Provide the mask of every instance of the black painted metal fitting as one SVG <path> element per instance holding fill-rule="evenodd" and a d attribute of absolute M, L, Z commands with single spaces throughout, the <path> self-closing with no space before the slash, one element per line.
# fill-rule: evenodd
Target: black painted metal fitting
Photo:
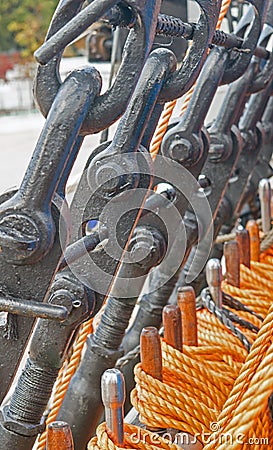
<path fill-rule="evenodd" d="M 5 405 L 1 410 L 1 415 L 2 415 L 1 419 L 0 419 L 4 428 L 9 431 L 26 437 L 36 436 L 44 431 L 45 427 L 45 423 L 43 421 L 40 423 L 29 423 L 20 421 L 16 418 L 12 417 L 9 410 L 9 406 Z"/>
<path fill-rule="evenodd" d="M 54 300 L 51 304 L 29 300 L 15 298 L 10 296 L 6 297 L 0 297 L 0 311 L 4 311 L 9 313 L 27 317 L 38 317 L 53 320 L 61 321 L 66 320 L 70 312 L 65 307 L 60 305 L 54 304 Z"/>
<path fill-rule="evenodd" d="M 143 269 L 152 267 L 160 263 L 166 252 L 166 244 L 165 240 L 160 232 L 155 229 L 151 227 L 145 226 L 138 226 L 135 231 L 130 243 L 128 250 L 130 253 L 130 262 L 138 265 L 142 267 Z"/>
<path fill-rule="evenodd" d="M 40 231 L 36 221 L 31 217 L 29 217 L 21 213 L 11 213 L 0 218 L 0 238 L 1 246 L 4 251 L 6 261 L 11 262 L 19 262 L 28 258 L 37 251 L 41 237 Z"/>
<path fill-rule="evenodd" d="M 138 162 L 138 157 L 134 154 L 118 154 L 116 153 L 112 155 L 109 147 L 105 149 L 105 145 L 103 143 L 101 147 L 102 152 L 98 152 L 98 156 L 92 160 L 87 173 L 87 180 L 89 185 L 92 190 L 97 189 L 101 196 L 105 197 L 116 195 L 125 190 L 136 188 L 139 182 L 140 170 Z"/>
<path fill-rule="evenodd" d="M 70 313 L 69 317 L 61 323 L 44 319 L 38 321 L 30 344 L 29 355 L 22 373 L 18 381 L 9 403 L 3 410 L 3 428 L 0 427 L 0 442 L 12 442 L 12 434 L 10 438 L 4 430 L 24 436 L 37 436 L 44 428 L 42 418 L 63 360 L 64 355 L 79 324 L 91 316 L 94 306 L 94 296 L 87 295 L 84 287 L 69 273 L 64 272 L 63 277 L 59 275 L 52 289 L 52 294 L 49 300 L 66 308 Z M 19 449 L 30 450 L 33 444 L 32 440 L 27 440 Z M 6 445 L 7 450 L 11 447 Z"/>
<path fill-rule="evenodd" d="M 188 137 L 184 132 L 183 136 L 177 133 L 169 137 L 169 142 L 165 144 L 165 150 L 164 155 L 170 157 L 170 158 L 186 167 L 195 165 L 199 160 L 202 155 L 203 151 L 203 147 L 202 140 L 194 133 L 188 133 Z M 168 149 L 166 147 L 167 145 Z"/>
<path fill-rule="evenodd" d="M 210 133 L 210 137 L 209 160 L 214 163 L 219 162 L 217 163 L 222 162 L 226 160 L 231 155 L 233 147 L 233 143 L 231 137 L 231 135 L 220 133 L 216 134 Z"/>
<path fill-rule="evenodd" d="M 44 368 L 29 358 L 22 374 L 18 382 L 14 393 L 11 398 L 10 404 L 6 410 L 6 418 L 12 421 L 12 427 L 16 427 L 16 421 L 19 425 L 23 422 L 26 428 L 36 432 L 37 434 L 40 432 L 39 427 L 41 418 L 48 402 L 52 389 L 54 383 L 57 377 L 59 367 L 49 367 Z M 8 427 L 7 422 L 4 427 Z M 34 431 L 32 429 L 34 425 Z"/>

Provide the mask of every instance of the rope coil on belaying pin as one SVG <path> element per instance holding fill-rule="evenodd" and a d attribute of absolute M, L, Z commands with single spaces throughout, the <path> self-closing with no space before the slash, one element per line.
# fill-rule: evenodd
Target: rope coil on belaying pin
<path fill-rule="evenodd" d="M 240 406 L 242 399 L 246 398 L 248 389 L 250 386 L 250 392 L 253 392 L 252 387 L 255 386 L 255 389 L 259 386 L 256 384 L 257 376 L 255 378 L 255 372 L 259 373 L 259 381 L 262 386 L 263 380 L 260 375 L 265 376 L 264 365 L 262 362 L 265 356 L 268 355 L 267 362 L 272 359 L 272 343 L 271 345 L 273 334 L 272 324 L 273 316 L 273 305 L 264 321 L 255 341 L 237 379 L 229 397 L 222 411 L 217 420 L 218 424 L 222 434 L 229 430 L 228 423 L 235 423 L 231 421 L 236 411 L 240 411 Z M 223 448 L 221 447 L 215 446 L 219 433 L 215 433 L 211 438 L 211 443 L 205 447 L 206 450 L 218 448 Z M 241 412 L 241 417 L 246 416 L 247 405 L 243 404 L 245 409 L 243 415 Z M 256 412 L 262 410 L 263 404 L 260 403 L 259 408 L 258 406 Z M 268 395 L 267 386 L 261 395 Z M 252 406 L 249 402 L 247 403 L 251 410 Z M 260 372 L 257 371 L 260 366 Z M 259 401 L 261 401 L 261 397 L 259 397 Z M 252 423 L 249 428 L 250 429 L 253 424 Z"/>
<path fill-rule="evenodd" d="M 209 430 L 210 423 L 215 420 L 215 407 L 219 415 L 223 405 L 228 397 L 233 385 L 242 366 L 239 362 L 231 367 L 225 360 L 227 355 L 223 355 L 223 348 L 229 350 L 230 355 L 235 350 L 226 336 L 223 340 L 227 340 L 227 345 L 219 346 L 204 347 L 188 346 L 183 341 L 183 353 L 177 349 L 177 334 L 171 333 L 167 329 L 166 338 L 167 342 L 161 341 L 163 359 L 162 364 L 162 379 L 158 379 L 146 373 L 139 364 L 135 370 L 137 386 L 132 395 L 133 404 L 140 411 L 140 419 L 150 427 L 172 427 L 192 434 L 202 430 Z M 249 314 L 261 325 L 262 317 L 241 302 L 226 294 L 222 295 L 223 302 L 222 309 L 225 304 L 230 308 L 239 312 L 239 318 L 241 312 Z M 262 409 L 266 416 L 255 419 L 257 424 L 256 429 L 251 431 L 252 435 L 259 435 L 259 430 L 268 428 L 268 410 Z M 252 355 L 260 340 L 264 338 L 264 333 L 269 332 L 268 324 L 272 321 L 272 315 L 267 317 L 262 326 L 263 332 L 259 331 L 258 338 L 254 341 L 251 351 Z M 176 307 L 167 310 L 167 320 L 164 318 L 165 323 L 179 324 L 179 313 Z M 93 449 L 114 448 L 106 445 L 105 428 L 102 424 L 98 431 L 98 436 L 104 436 L 104 447 L 89 447 Z M 242 327 L 247 327 L 256 332 L 259 327 L 241 319 L 238 325 Z M 199 321 L 199 316 L 206 314 L 210 321 L 213 316 L 208 311 L 200 310 L 197 314 L 199 329 L 205 321 Z M 251 386 L 254 393 L 257 386 L 254 380 Z M 217 382 L 210 383 L 214 376 L 217 378 Z M 217 319 L 213 318 L 214 322 L 216 330 Z M 200 410 L 196 412 L 196 405 L 200 406 Z M 159 361 L 158 354 L 153 360 Z M 187 294 L 186 288 L 181 297 Z M 218 385 L 222 387 L 223 391 L 219 391 Z M 259 374 L 264 373 L 261 368 Z M 182 408 L 186 406 L 186 413 Z M 144 402 L 143 407 L 140 401 Z M 230 310 L 229 314 L 233 317 Z M 150 448 L 146 446 L 141 448 Z M 266 361 L 270 359 L 270 355 Z"/>
<path fill-rule="evenodd" d="M 227 448 L 219 440 L 219 435 L 227 435 L 233 437 L 233 442 L 232 449 L 242 448 L 242 444 L 235 441 L 236 433 L 244 435 L 245 439 L 264 436 L 265 431 L 270 441 L 269 446 L 272 445 L 272 440 L 273 432 L 267 403 L 269 398 L 272 393 L 272 382 L 268 373 L 269 366 L 272 362 L 272 356 L 273 348 L 271 344 L 272 334 L 272 305 L 268 314 L 263 322 L 246 360 L 222 411 L 217 420 L 219 431 L 211 436 L 210 443 L 205 446 L 205 450 L 214 449 L 222 449 Z M 256 261 L 251 261 L 251 271 L 246 265 L 240 264 L 240 280 L 243 287 L 247 283 L 252 287 L 252 291 L 249 291 L 249 298 L 252 294 L 252 309 L 257 312 L 257 306 L 260 302 L 253 287 L 257 287 L 257 291 L 261 290 L 261 283 L 263 291 L 268 285 L 262 277 L 263 272 L 271 267 L 267 264 L 259 263 L 259 256 L 258 252 L 259 244 L 259 239 L 257 239 L 257 225 L 252 222 L 247 227 L 250 231 L 250 239 L 254 237 L 252 244 L 252 255 Z M 232 288 L 240 299 L 244 296 L 246 297 L 246 290 L 223 282 L 223 289 Z M 272 301 L 266 301 L 267 311 Z M 259 275 L 252 273 L 255 269 L 259 271 Z M 248 448 L 246 439 L 243 448 Z M 249 300 L 247 297 L 246 301 L 249 307 Z"/>
<path fill-rule="evenodd" d="M 92 438 L 88 445 L 88 450 L 117 450 L 121 448 L 125 448 L 147 450 L 158 450 L 162 449 L 169 450 L 178 450 L 178 447 L 170 441 L 162 438 L 158 435 L 142 428 L 124 423 L 123 408 L 125 397 L 125 384 L 123 375 L 118 369 L 109 369 L 103 374 L 102 381 L 102 397 L 105 409 L 106 422 L 99 425 L 96 433 L 96 437 Z"/>
<path fill-rule="evenodd" d="M 187 395 L 168 385 L 167 373 L 164 370 L 164 365 L 162 372 L 162 381 L 153 377 L 143 370 L 145 367 L 147 371 L 147 364 L 145 360 L 148 356 L 144 355 L 144 367 L 140 364 L 135 367 L 135 375 L 137 387 L 131 394 L 132 403 L 136 408 L 140 415 L 140 420 L 148 426 L 159 427 L 169 427 L 185 431 L 193 434 L 202 431 L 202 426 L 208 429 L 211 414 L 215 414 L 212 409 L 201 402 L 199 405 L 199 418 L 189 412 L 196 409 L 196 401 L 194 396 Z"/>
<path fill-rule="evenodd" d="M 216 347 L 189 347 L 183 343 L 183 352 L 166 343 L 164 338 L 162 342 L 162 380 L 156 380 L 145 372 L 140 364 L 135 369 L 136 388 L 132 393 L 131 399 L 134 406 L 140 414 L 140 420 L 144 423 L 162 427 L 173 427 L 188 433 L 201 435 L 203 431 L 209 432 L 211 423 L 215 420 L 215 413 L 221 409 L 232 387 L 240 368 L 241 364 L 230 365 L 223 359 L 223 350 L 220 346 L 217 353 Z M 182 298 L 182 304 L 186 296 L 192 295 L 192 289 L 184 288 L 180 294 Z M 231 355 L 234 350 L 229 344 L 229 352 Z M 185 320 L 181 322 L 187 325 L 189 321 Z M 196 315 L 196 307 L 194 298 L 194 310 Z M 212 361 L 210 359 L 210 348 L 211 348 Z M 235 374 L 233 369 L 238 370 Z"/>
<path fill-rule="evenodd" d="M 190 417 L 183 415 L 184 411 L 180 412 L 180 419 L 183 418 L 183 430 L 193 433 L 201 422 L 204 428 L 208 425 L 206 413 L 210 415 L 210 409 L 205 409 L 203 404 L 212 405 L 206 396 L 207 392 L 203 392 L 201 397 L 194 393 L 194 382 L 198 378 L 201 389 L 205 390 L 202 384 L 202 372 L 203 362 L 199 354 L 198 361 L 198 367 L 195 374 L 192 366 L 190 374 L 193 376 L 189 382 L 189 375 L 186 369 L 189 365 L 189 359 L 194 366 L 194 353 L 190 347 L 183 345 L 183 353 L 172 347 L 162 340 L 163 360 L 163 384 L 167 385 L 164 390 L 157 382 L 155 385 L 153 380 L 145 378 L 145 374 L 141 370 L 141 366 L 136 367 L 136 375 L 137 387 L 133 393 L 132 398 L 134 404 L 136 408 L 140 407 L 141 418 L 148 422 L 151 417 L 154 425 L 161 426 L 170 426 L 178 425 L 177 420 L 171 406 L 171 392 L 170 388 L 178 388 L 183 389 L 196 395 L 196 402 L 202 405 L 202 414 L 194 416 L 194 409 L 189 397 L 183 397 L 183 403 L 189 402 L 187 405 L 187 412 L 190 411 L 192 415 Z M 259 342 L 261 334 L 260 326 L 264 331 L 268 327 L 265 321 L 262 325 L 262 317 L 254 311 L 248 306 L 244 306 L 240 301 L 224 293 L 222 297 L 223 300 L 221 312 L 225 312 L 230 320 L 233 319 L 245 333 L 251 332 L 255 355 L 255 349 Z M 140 399 L 144 390 L 145 394 L 146 404 L 151 406 L 152 411 L 146 411 L 146 419 L 144 409 L 141 408 Z M 261 418 L 257 419 L 257 430 L 260 429 L 268 423 L 268 411 L 265 409 L 266 417 L 263 422 Z M 204 310 L 199 310 L 197 314 L 198 320 L 198 328 L 201 328 L 206 323 L 202 317 Z M 235 274 L 232 274 L 233 279 L 238 286 L 240 283 L 240 273 L 238 277 L 238 266 L 240 269 L 240 258 L 238 258 L 238 265 Z M 243 364 L 237 364 L 233 369 L 233 379 L 236 379 Z M 241 313 L 248 314 L 256 324 L 246 320 L 240 316 Z M 220 328 L 216 318 L 214 318 L 214 324 L 215 332 L 218 333 Z M 219 363 L 214 359 L 211 363 L 211 369 L 213 372 L 213 364 L 219 368 Z M 206 290 L 210 304 L 214 303 L 210 293 Z M 207 383 L 211 378 L 208 371 L 204 377 Z M 213 316 L 207 312 L 207 325 L 213 317 Z M 148 389 L 150 389 L 155 397 L 151 400 Z M 225 345 L 219 348 L 222 356 Z M 233 347 L 228 338 L 226 338 L 229 347 Z M 196 346 L 195 357 L 200 349 Z M 207 357 L 207 361 L 209 357 L 209 351 L 206 347 Z M 222 375 L 227 375 L 228 371 L 223 370 Z M 223 306 L 226 303 L 231 310 L 227 309 Z M 230 391 L 226 389 L 226 400 Z M 156 402 L 160 405 L 159 410 L 157 410 Z M 256 386 L 253 381 L 253 393 Z M 168 418 L 171 413 L 175 417 Z M 231 311 L 234 310 L 238 312 L 238 315 Z M 214 420 L 213 414 L 209 419 Z M 267 317 L 267 321 L 271 321 L 270 317 Z M 219 288 L 219 279 L 216 278 Z M 255 341 L 257 331 L 259 334 Z M 253 348 L 249 351 L 253 354 Z M 225 381 L 221 380 L 223 386 Z M 222 330 L 220 330 L 222 337 L 223 338 Z M 267 356 L 269 361 L 271 356 Z M 201 321 L 198 319 L 201 315 Z M 211 392 L 215 393 L 212 388 Z"/>
<path fill-rule="evenodd" d="M 258 226 L 255 221 L 249 221 L 246 227 L 249 233 L 250 239 L 250 255 L 251 259 L 250 264 L 250 269 L 247 265 L 238 263 L 238 255 L 236 259 L 233 253 L 231 259 L 230 270 L 235 271 L 236 269 L 236 274 L 226 279 L 222 284 L 222 288 L 224 292 L 239 300 L 256 313 L 263 317 L 267 314 L 269 307 L 271 303 L 273 283 L 270 279 L 270 273 L 273 269 L 273 265 L 264 263 L 260 263 L 260 242 Z M 230 242 L 224 246 L 231 245 Z"/>
<path fill-rule="evenodd" d="M 161 342 L 163 359 L 162 364 L 162 380 L 155 380 L 144 371 L 140 364 L 135 369 L 136 387 L 132 395 L 132 402 L 140 414 L 140 420 L 153 426 L 171 426 L 190 433 L 197 433 L 201 423 L 203 430 L 207 430 L 210 424 L 209 420 L 214 421 L 216 415 L 211 412 L 212 407 L 218 411 L 218 417 L 215 423 L 219 424 L 221 433 L 226 432 L 235 436 L 238 431 L 243 432 L 246 439 L 261 436 L 266 430 L 271 446 L 273 434 L 267 402 L 272 392 L 271 372 L 267 373 L 267 365 L 272 362 L 273 345 L 271 345 L 272 333 L 272 307 L 268 315 L 270 284 L 263 277 L 264 270 L 273 271 L 273 266 L 266 262 L 250 261 L 250 240 L 254 237 L 245 230 L 238 230 L 235 235 L 236 241 L 228 245 L 226 256 L 228 273 L 221 286 L 221 274 L 216 272 L 213 276 L 208 270 L 210 290 L 203 291 L 203 309 L 197 310 L 198 336 L 199 345 L 209 341 L 211 346 L 197 347 L 188 346 L 183 340 L 182 352 L 176 348 L 176 338 L 167 330 L 166 337 Z M 180 300 L 183 300 L 192 293 L 192 288 L 180 289 Z M 205 448 L 226 450 L 226 445 L 214 441 L 212 445 Z M 238 298 L 221 291 L 221 287 L 234 289 Z M 253 407 L 244 421 L 239 420 L 251 403 Z M 237 352 L 235 364 L 229 364 L 233 352 Z M 238 331 L 232 336 L 230 326 L 236 324 Z M 242 347 L 242 342 L 250 350 L 249 357 Z M 183 400 L 182 404 L 177 400 L 174 404 L 172 399 L 177 397 Z M 219 263 L 214 262 L 211 268 L 220 268 Z M 221 419 L 226 413 L 230 415 L 227 420 Z M 217 382 L 209 383 L 217 374 Z M 173 308 L 172 313 L 177 315 L 177 308 Z M 252 289 L 245 289 L 247 282 Z M 242 448 L 248 448 L 246 440 Z M 222 392 L 216 389 L 221 384 Z M 190 321 L 182 320 L 187 326 Z M 258 305 L 263 302 L 260 312 Z M 177 318 L 169 322 L 177 323 Z M 265 390 L 261 387 L 265 382 Z M 140 402 L 145 401 L 145 407 Z"/>

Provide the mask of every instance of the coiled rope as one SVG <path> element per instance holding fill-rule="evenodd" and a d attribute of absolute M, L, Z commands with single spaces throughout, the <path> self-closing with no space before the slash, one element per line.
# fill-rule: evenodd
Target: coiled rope
<path fill-rule="evenodd" d="M 249 438 L 257 437 L 257 441 L 262 437 L 267 437 L 270 446 L 272 442 L 273 431 L 268 406 L 269 398 L 273 392 L 272 369 L 273 348 L 272 344 L 273 332 L 273 322 L 272 287 L 271 277 L 273 269 L 272 265 L 251 260 L 251 270 L 244 266 L 240 265 L 240 272 L 242 288 L 236 288 L 224 282 L 223 289 L 227 292 L 231 293 L 266 317 L 254 343 L 222 411 L 217 420 L 219 430 L 211 436 L 210 443 L 205 446 L 205 450 L 217 449 L 222 450 L 226 448 L 223 443 L 219 443 L 219 435 L 228 436 L 232 443 L 231 449 L 242 448 L 242 444 L 237 440 L 239 435 L 244 436 L 245 441 L 244 448 L 247 448 Z M 265 253 L 263 259 L 268 259 Z M 257 448 L 262 448 L 259 443 Z M 269 248 L 268 253 L 273 251 Z"/>
<path fill-rule="evenodd" d="M 152 433 L 145 429 L 128 424 L 124 424 L 124 444 L 122 448 L 128 449 L 151 450 L 159 450 L 163 449 L 168 450 L 179 450 L 179 447 L 175 444 L 166 439 L 164 439 L 159 436 L 155 436 L 155 433 Z M 107 432 L 105 423 L 102 423 L 97 429 L 96 436 L 92 438 L 88 445 L 88 450 L 119 450 L 120 447 L 116 446 L 109 436 Z"/>
<path fill-rule="evenodd" d="M 226 293 L 227 317 L 234 318 L 230 312 L 233 308 L 238 315 L 237 326 L 248 339 L 251 345 L 249 354 L 242 346 L 241 337 L 232 331 L 220 317 L 216 307 L 212 310 L 206 298 L 206 309 L 198 310 L 198 341 L 202 347 L 183 347 L 183 353 L 170 347 L 162 339 L 163 375 L 162 381 L 155 379 L 143 371 L 140 363 L 135 369 L 136 386 L 131 395 L 132 403 L 139 413 L 140 419 L 144 424 L 155 427 L 171 427 L 198 436 L 202 442 L 202 434 L 210 433 L 210 443 L 205 445 L 204 450 L 247 449 L 250 442 L 258 442 L 261 437 L 267 437 L 267 442 L 264 448 L 272 448 L 273 438 L 272 422 L 268 406 L 268 402 L 273 390 L 273 333 L 272 274 L 273 270 L 272 249 L 263 254 L 262 262 L 251 261 L 251 270 L 244 266 L 240 266 L 241 287 L 240 289 L 223 282 L 223 289 Z M 217 423 L 217 431 L 212 433 L 211 423 Z M 263 448 L 260 443 L 250 448 Z M 223 435 L 231 440 L 223 442 Z M 243 442 L 237 439 L 243 436 Z M 229 295 L 235 295 L 235 300 Z M 204 295 L 208 296 L 206 290 Z"/>
<path fill-rule="evenodd" d="M 139 413 L 141 422 L 152 427 L 169 427 L 200 436 L 211 431 L 211 423 L 214 423 L 224 404 L 232 388 L 247 355 L 247 351 L 240 340 L 214 315 L 204 309 L 198 312 L 198 339 L 201 345 L 200 347 L 191 347 L 183 346 L 183 353 L 167 345 L 162 339 L 162 349 L 163 381 L 158 380 L 145 373 L 140 364 L 136 366 L 135 371 L 136 388 L 132 391 L 131 402 Z"/>
<path fill-rule="evenodd" d="M 244 433 L 251 430 L 253 426 L 255 417 L 263 410 L 265 404 L 273 390 L 272 366 L 273 350 L 272 344 L 273 332 L 273 305 L 272 305 L 247 358 L 220 415 L 217 420 L 219 431 L 211 436 L 211 442 L 205 448 L 206 450 L 218 448 L 222 450 L 223 446 L 215 447 L 215 443 L 217 444 L 220 433 L 234 432 L 234 425 L 240 423 L 244 428 Z M 247 417 L 251 422 L 247 425 L 242 417 Z M 259 400 L 259 406 L 255 398 L 255 394 Z M 244 414 L 242 414 L 242 401 L 244 408 Z"/>

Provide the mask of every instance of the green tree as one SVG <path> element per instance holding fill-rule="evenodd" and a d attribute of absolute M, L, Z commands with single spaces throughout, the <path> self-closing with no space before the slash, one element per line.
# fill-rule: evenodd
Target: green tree
<path fill-rule="evenodd" d="M 8 29 L 9 24 L 12 18 L 13 13 L 20 3 L 19 0 L 1 0 L 0 5 L 0 51 L 7 51 L 16 49 L 17 45 L 15 41 L 15 37 L 13 32 Z"/>
<path fill-rule="evenodd" d="M 0 27 L 1 31 L 0 38 L 0 50 L 18 49 L 22 51 L 22 55 L 27 58 L 31 57 L 33 53 L 43 41 L 53 13 L 59 0 L 48 0 L 44 1 L 40 0 L 1 0 L 0 9 L 0 18 L 1 16 Z"/>

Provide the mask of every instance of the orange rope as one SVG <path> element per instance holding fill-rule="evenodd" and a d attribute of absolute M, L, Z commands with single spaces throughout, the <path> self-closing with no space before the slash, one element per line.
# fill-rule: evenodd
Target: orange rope
<path fill-rule="evenodd" d="M 183 346 L 183 353 L 169 346 L 163 339 L 161 343 L 162 349 L 162 381 L 156 379 L 144 372 L 140 363 L 135 368 L 136 387 L 131 394 L 131 402 L 139 413 L 139 420 L 150 427 L 173 428 L 198 436 L 201 442 L 205 433 L 211 435 L 210 443 L 205 445 L 204 450 L 216 449 L 221 450 L 228 448 L 236 450 L 249 448 L 249 442 L 256 442 L 265 435 L 268 440 L 265 444 L 256 444 L 250 448 L 272 448 L 273 440 L 273 429 L 268 407 L 268 399 L 273 390 L 273 305 L 269 295 L 271 287 L 270 276 L 266 282 L 263 273 L 273 272 L 273 267 L 267 262 L 252 262 L 252 271 L 243 266 L 240 267 L 243 289 L 234 288 L 223 281 L 223 288 L 228 291 L 232 290 L 242 302 L 242 295 L 245 302 L 255 313 L 261 302 L 264 320 L 261 326 L 261 320 L 249 313 L 235 311 L 239 316 L 261 328 L 257 334 L 241 328 L 252 344 L 249 355 L 239 340 L 213 315 L 205 309 L 197 311 L 199 347 Z M 93 438 L 89 445 L 89 450 L 118 449 L 108 437 L 104 424 L 99 427 L 96 438 Z M 124 448 L 141 448 L 145 449 L 162 447 L 151 447 L 146 443 L 141 447 L 134 447 L 125 439 Z M 220 441 L 219 436 L 225 434 L 233 443 Z M 211 434 L 213 423 L 217 423 L 218 432 Z M 243 437 L 245 443 L 235 441 L 238 435 Z"/>
<path fill-rule="evenodd" d="M 134 450 L 134 449 L 145 450 L 159 450 L 163 449 L 168 450 L 181 450 L 181 447 L 179 447 L 168 440 L 162 438 L 154 433 L 150 432 L 147 430 L 128 424 L 124 424 L 124 444 L 122 448 Z M 88 445 L 88 450 L 119 450 L 121 447 L 116 446 L 108 435 L 105 423 L 102 423 L 97 429 L 96 437 L 92 438 Z"/>
<path fill-rule="evenodd" d="M 135 369 L 136 388 L 132 391 L 131 400 L 133 405 L 140 414 L 140 420 L 147 425 L 155 427 L 172 427 L 193 434 L 201 435 L 210 431 L 210 424 L 215 421 L 223 406 L 233 386 L 242 364 L 230 365 L 223 357 L 223 349 L 218 347 L 218 352 L 215 346 L 207 348 L 201 347 L 194 348 L 191 355 L 191 347 L 183 346 L 183 354 L 166 344 L 163 339 L 162 344 L 163 381 L 156 380 L 144 372 L 139 364 Z M 228 353 L 233 355 L 233 346 L 229 346 Z M 209 359 L 212 354 L 212 360 Z"/>
<path fill-rule="evenodd" d="M 171 118 L 173 111 L 177 102 L 177 100 L 176 100 L 169 102 L 165 105 L 159 121 L 150 144 L 150 153 L 153 159 L 155 158 L 158 152 L 163 138 L 167 130 L 170 118 Z"/>
<path fill-rule="evenodd" d="M 270 263 L 270 260 L 268 263 L 262 262 L 251 261 L 251 270 L 255 273 L 262 275 L 264 279 L 272 280 L 273 272 L 273 265 L 272 267 L 273 262 L 272 259 Z"/>
<path fill-rule="evenodd" d="M 267 300 L 263 300 L 263 307 L 261 312 L 264 316 L 270 306 L 270 309 L 254 343 L 229 397 L 218 419 L 219 431 L 211 437 L 211 442 L 204 448 L 208 450 L 216 448 L 220 450 L 224 450 L 226 444 L 218 443 L 219 433 L 223 434 L 232 438 L 232 449 L 243 448 L 236 438 L 240 433 L 244 435 L 245 443 L 244 448 L 248 448 L 248 439 L 256 436 L 258 442 L 265 434 L 272 444 L 273 429 L 267 403 L 269 396 L 273 393 L 272 373 L 273 349 L 272 342 L 273 336 L 272 325 L 273 321 L 272 286 L 271 276 L 273 268 L 269 263 L 269 260 L 272 265 L 272 258 L 268 260 L 266 256 L 272 252 L 272 248 L 263 254 L 268 263 L 251 262 L 251 270 L 241 265 L 240 272 L 243 288 L 251 288 L 251 290 L 235 288 L 224 282 L 223 289 L 232 295 L 234 294 L 242 301 L 242 296 L 245 296 L 245 304 L 249 306 L 249 301 L 252 296 L 252 301 L 251 308 L 258 313 L 257 308 L 261 306 L 261 299 L 257 298 L 257 293 L 264 296 Z M 257 444 L 260 449 L 261 444 Z"/>
<path fill-rule="evenodd" d="M 260 328 L 258 334 L 240 327 L 252 344 L 249 356 L 240 341 L 213 315 L 204 309 L 198 311 L 198 340 L 200 347 L 183 347 L 183 354 L 162 341 L 163 382 L 155 379 L 145 373 L 139 364 L 135 369 L 136 388 L 132 391 L 131 398 L 132 403 L 139 413 L 140 419 L 144 424 L 154 427 L 172 427 L 202 437 L 202 433 L 211 433 L 211 423 L 217 423 L 219 431 L 212 434 L 210 443 L 205 445 L 206 450 L 218 449 L 223 450 L 227 448 L 228 443 L 220 441 L 219 436 L 225 433 L 233 439 L 233 443 L 228 448 L 235 449 L 248 448 L 249 443 L 264 436 L 273 443 L 273 430 L 267 402 L 273 390 L 273 308 L 271 296 L 272 288 L 269 274 L 266 281 L 263 272 L 271 273 L 273 269 L 268 263 L 252 262 L 252 271 L 241 265 L 240 270 L 243 289 L 235 288 L 223 282 L 224 290 L 236 295 L 242 303 L 242 296 L 246 303 L 255 313 L 262 302 L 262 314 L 265 318 L 264 322 L 249 313 L 236 311 L 236 314 Z M 235 442 L 241 432 L 244 437 L 244 444 Z"/>
<path fill-rule="evenodd" d="M 224 366 L 223 352 L 217 352 L 223 363 L 222 370 L 218 374 L 214 366 L 215 357 L 209 368 L 209 363 L 205 359 L 205 349 L 200 349 L 200 356 L 196 347 L 193 352 L 195 359 L 172 348 L 162 341 L 163 359 L 163 381 L 156 380 L 144 372 L 139 364 L 135 369 L 136 387 L 132 393 L 131 398 L 132 403 L 139 413 L 141 422 L 154 427 L 172 427 L 202 437 L 203 433 L 210 433 L 212 423 L 217 423 L 221 425 L 221 433 L 223 434 L 224 424 L 229 423 L 225 433 L 234 437 L 236 433 L 244 433 L 244 437 L 259 437 L 261 429 L 271 426 L 267 413 L 265 419 L 261 416 L 265 409 L 267 400 L 273 389 L 273 364 L 270 371 L 267 370 L 269 364 L 273 363 L 273 345 L 271 341 L 273 337 L 272 321 L 273 317 L 273 305 L 267 316 L 238 377 L 232 389 L 233 381 L 238 374 L 235 368 L 231 378 L 232 383 L 228 382 L 228 376 L 231 372 L 231 367 Z M 216 448 L 214 440 L 206 446 L 206 450 Z M 219 444 L 219 450 L 227 449 L 227 443 Z M 187 354 L 191 353 L 192 348 L 184 347 Z M 222 411 L 217 419 L 225 398 L 227 399 Z M 233 346 L 229 345 L 231 355 Z M 240 419 L 245 414 L 245 421 Z M 240 448 L 236 445 L 229 448 Z M 246 414 L 250 406 L 250 414 Z M 226 420 L 226 413 L 230 420 Z M 229 383 L 229 388 L 224 384 Z M 270 431 L 272 437 L 272 425 Z M 214 437 L 218 438 L 218 432 Z M 210 348 L 208 354 L 212 353 Z"/>
<path fill-rule="evenodd" d="M 232 296 L 238 299 L 247 306 L 257 313 L 264 317 L 265 317 L 271 304 L 272 300 L 272 296 L 268 295 L 269 294 L 262 290 L 246 289 L 242 289 L 232 286 L 225 282 L 223 282 L 222 287 L 223 291 Z"/>
<path fill-rule="evenodd" d="M 223 0 L 222 3 L 220 12 L 217 24 L 216 29 L 220 29 L 222 22 L 226 15 L 229 9 L 231 2 L 231 0 Z"/>
<path fill-rule="evenodd" d="M 273 336 L 273 329 L 272 325 L 273 321 L 273 304 L 260 330 L 248 356 L 245 362 L 223 409 L 217 421 L 222 432 L 231 421 L 234 416 L 234 412 L 238 410 L 241 402 L 249 388 L 252 388 L 253 384 L 252 379 L 256 382 L 255 374 L 259 367 L 263 367 L 262 363 L 264 356 L 268 354 L 271 344 Z M 215 439 L 219 436 L 219 431 L 212 439 L 214 440 L 204 448 L 207 450 L 215 448 Z M 263 382 L 264 378 L 260 379 L 260 383 Z M 272 359 L 272 354 L 268 356 Z M 261 376 L 261 372 L 259 372 L 259 376 Z M 273 392 L 273 385 L 272 390 Z"/>
<path fill-rule="evenodd" d="M 240 274 L 241 284 L 242 288 L 250 288 L 254 289 L 258 291 L 262 291 L 268 294 L 269 295 L 271 295 L 273 288 L 273 282 L 270 280 L 266 279 L 262 276 L 249 269 L 248 267 L 242 265 L 240 269 Z"/>
<path fill-rule="evenodd" d="M 236 442 L 231 448 L 235 450 L 241 448 L 241 444 L 234 438 L 239 435 L 246 435 L 253 427 L 257 418 L 267 405 L 268 399 L 273 390 L 273 344 L 271 344 L 267 352 L 252 378 L 247 389 L 242 397 L 240 402 L 236 409 L 233 412 L 232 418 L 223 432 L 232 436 L 234 436 L 233 442 Z M 221 444 L 216 449 L 223 450 L 227 448 Z"/>
<path fill-rule="evenodd" d="M 137 387 L 131 392 L 131 401 L 133 405 L 139 413 L 139 417 L 141 422 L 149 426 L 156 427 L 169 427 L 185 431 L 193 434 L 202 433 L 202 430 L 209 431 L 211 419 L 216 420 L 217 414 L 216 410 L 208 407 L 203 403 L 199 401 L 197 402 L 195 397 L 190 396 L 186 392 L 170 387 L 167 383 L 163 375 L 163 382 L 151 377 L 143 371 L 139 363 L 135 368 L 135 378 Z"/>

